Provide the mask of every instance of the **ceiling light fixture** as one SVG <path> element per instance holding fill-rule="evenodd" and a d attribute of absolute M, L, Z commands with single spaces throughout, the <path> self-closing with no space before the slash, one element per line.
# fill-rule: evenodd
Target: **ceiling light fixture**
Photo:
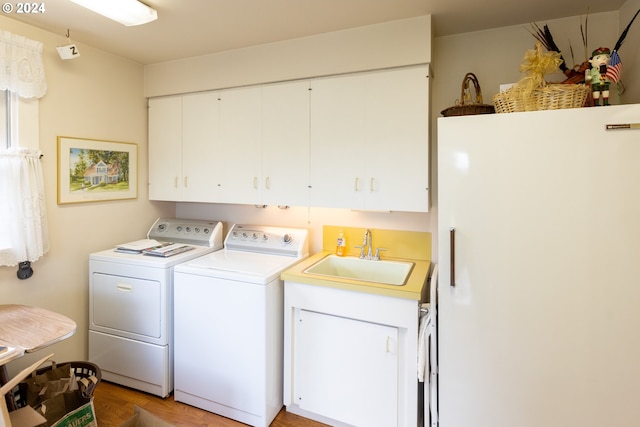
<path fill-rule="evenodd" d="M 120 23 L 126 26 L 134 26 L 148 23 L 157 19 L 157 11 L 141 2 L 137 0 L 70 0 L 79 5 Z"/>

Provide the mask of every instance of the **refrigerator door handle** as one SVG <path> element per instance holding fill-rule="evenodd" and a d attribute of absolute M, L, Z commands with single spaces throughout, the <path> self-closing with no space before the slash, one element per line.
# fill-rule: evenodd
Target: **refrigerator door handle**
<path fill-rule="evenodd" d="M 456 287 L 455 278 L 455 228 L 451 226 L 450 231 L 450 287 Z"/>
<path fill-rule="evenodd" d="M 606 126 L 606 130 L 627 129 L 640 129 L 640 123 L 627 123 L 625 124 L 607 124 Z"/>

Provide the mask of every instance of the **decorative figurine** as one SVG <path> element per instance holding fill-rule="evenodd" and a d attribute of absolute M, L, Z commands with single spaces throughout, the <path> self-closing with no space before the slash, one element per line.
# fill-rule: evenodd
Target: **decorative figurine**
<path fill-rule="evenodd" d="M 600 105 L 600 99 L 602 96 L 602 105 L 605 106 L 609 105 L 608 101 L 610 84 L 612 81 L 617 82 L 617 77 L 615 80 L 611 78 L 609 73 L 611 53 L 609 49 L 605 47 L 600 47 L 593 51 L 592 55 L 589 61 L 591 68 L 585 71 L 585 81 L 591 85 L 592 95 L 595 107 Z M 618 61 L 621 67 L 621 62 Z"/>

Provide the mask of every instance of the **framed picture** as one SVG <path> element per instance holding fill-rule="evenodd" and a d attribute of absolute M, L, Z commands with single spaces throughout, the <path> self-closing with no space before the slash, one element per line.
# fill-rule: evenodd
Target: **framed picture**
<path fill-rule="evenodd" d="M 64 204 L 129 199 L 137 199 L 137 145 L 132 143 L 77 138 L 59 136 L 57 142 L 58 168 L 58 187 L 57 204 Z"/>

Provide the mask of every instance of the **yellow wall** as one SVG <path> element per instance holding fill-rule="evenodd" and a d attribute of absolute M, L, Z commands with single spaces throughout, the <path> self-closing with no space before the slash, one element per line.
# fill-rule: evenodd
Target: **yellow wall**
<path fill-rule="evenodd" d="M 427 232 L 421 232 L 402 230 L 393 230 L 370 228 L 371 233 L 372 251 L 374 255 L 377 248 L 382 248 L 387 249 L 379 252 L 380 258 L 399 258 L 431 261 L 431 234 Z M 368 228 L 325 225 L 323 228 L 323 250 L 328 251 L 335 251 L 338 236 L 341 231 L 346 238 L 347 255 L 352 256 L 360 256 L 360 249 L 355 246 L 362 246 L 364 242 L 364 237 L 365 233 Z M 366 248 L 364 253 L 367 254 Z"/>

